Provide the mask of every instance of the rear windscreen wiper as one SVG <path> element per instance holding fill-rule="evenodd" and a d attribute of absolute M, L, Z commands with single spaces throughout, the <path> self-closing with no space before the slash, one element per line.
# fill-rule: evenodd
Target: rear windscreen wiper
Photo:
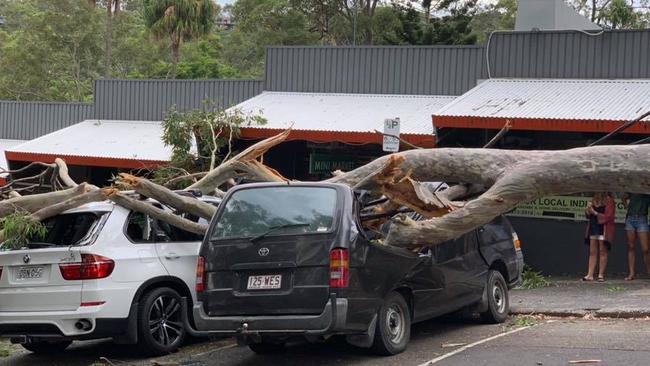
<path fill-rule="evenodd" d="M 301 227 L 310 226 L 310 224 L 308 223 L 288 223 L 290 224 L 285 224 L 276 226 L 272 226 L 267 229 L 267 231 L 261 234 L 250 239 L 250 241 L 254 243 L 255 242 L 265 237 L 269 234 L 280 229 L 297 227 Z"/>

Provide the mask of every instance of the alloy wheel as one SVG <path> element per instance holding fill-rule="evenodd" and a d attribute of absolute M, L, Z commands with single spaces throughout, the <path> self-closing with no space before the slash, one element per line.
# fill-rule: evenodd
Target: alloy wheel
<path fill-rule="evenodd" d="M 153 339 L 162 346 L 169 346 L 173 344 L 180 338 L 184 331 L 181 316 L 181 307 L 180 303 L 175 297 L 167 295 L 161 295 L 155 299 L 150 309 L 148 318 L 149 322 L 149 330 Z"/>

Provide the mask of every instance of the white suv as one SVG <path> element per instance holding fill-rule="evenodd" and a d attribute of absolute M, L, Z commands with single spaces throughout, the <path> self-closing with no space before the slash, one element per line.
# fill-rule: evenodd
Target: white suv
<path fill-rule="evenodd" d="M 185 338 L 181 314 L 181 297 L 196 300 L 195 288 L 198 251 L 202 237 L 179 229 L 109 202 L 101 202 L 86 205 L 44 221 L 48 234 L 41 240 L 29 243 L 28 248 L 0 252 L 0 336 L 10 337 L 14 343 L 21 343 L 25 349 L 38 353 L 57 352 L 66 348 L 72 341 L 111 337 L 118 343 L 139 343 L 148 353 L 161 354 L 175 351 Z M 213 197 L 201 197 L 200 199 L 216 206 L 220 201 Z M 169 209 L 152 201 L 165 210 Z"/>

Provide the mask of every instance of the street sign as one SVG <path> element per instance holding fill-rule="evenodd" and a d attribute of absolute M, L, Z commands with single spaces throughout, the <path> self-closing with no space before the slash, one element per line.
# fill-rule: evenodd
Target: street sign
<path fill-rule="evenodd" d="M 400 135 L 400 118 L 395 118 L 393 119 L 384 119 L 383 151 L 389 152 L 398 152 L 400 143 L 399 137 Z"/>

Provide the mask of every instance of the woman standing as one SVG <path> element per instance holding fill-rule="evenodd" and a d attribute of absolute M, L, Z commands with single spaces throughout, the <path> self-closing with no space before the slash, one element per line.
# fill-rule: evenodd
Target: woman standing
<path fill-rule="evenodd" d="M 586 276 L 581 279 L 584 281 L 593 281 L 597 263 L 598 265 L 598 282 L 604 282 L 604 276 L 608 258 L 608 253 L 611 248 L 611 244 L 614 240 L 615 222 L 615 202 L 611 193 L 596 193 L 586 208 L 586 214 L 588 221 L 585 243 L 589 245 L 589 255 L 588 272 Z"/>

